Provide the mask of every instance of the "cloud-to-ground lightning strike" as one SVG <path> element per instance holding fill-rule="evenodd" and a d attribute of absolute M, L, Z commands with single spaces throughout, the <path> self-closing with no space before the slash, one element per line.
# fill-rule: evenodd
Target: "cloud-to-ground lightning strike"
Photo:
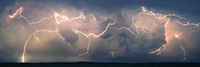
<path fill-rule="evenodd" d="M 59 37 L 63 40 L 65 40 L 64 37 L 62 37 L 59 33 L 59 31 L 56 25 L 56 30 L 36 30 L 33 34 L 29 36 L 27 40 L 25 42 L 23 52 L 21 58 L 21 62 L 25 62 L 25 58 L 26 48 L 27 45 L 29 40 L 33 37 L 38 41 L 40 40 L 38 39 L 40 38 L 36 37 L 36 33 L 43 32 L 52 32 L 57 33 L 55 34 L 59 36 L 57 37 Z M 25 17 L 22 15 L 23 7 L 20 7 L 20 8 L 16 10 L 16 11 L 13 15 L 9 15 L 10 18 L 14 18 L 18 13 L 22 19 L 23 18 L 29 25 L 36 24 L 37 24 L 47 19 L 50 19 L 54 17 L 54 15 L 49 17 L 45 17 L 36 22 L 29 22 L 29 20 Z M 73 49 L 71 45 L 72 44 L 68 44 L 70 47 L 71 48 Z"/>
<path fill-rule="evenodd" d="M 23 7 L 20 7 L 20 8 L 16 10 L 16 11 L 13 15 L 9 15 L 10 18 L 14 18 L 18 13 L 22 19 L 23 18 L 29 25 L 36 24 L 37 24 L 43 21 L 49 19 L 53 19 L 51 18 L 55 17 L 56 23 L 59 24 L 62 22 L 67 21 L 71 21 L 79 19 L 86 19 L 86 17 L 91 16 L 92 16 L 95 21 L 96 19 L 96 17 L 92 14 L 90 14 L 86 16 L 81 13 L 80 16 L 72 18 L 71 19 L 66 16 L 62 16 L 57 13 L 56 13 L 53 15 L 49 17 L 45 17 L 36 22 L 29 22 L 29 20 L 25 17 L 22 15 Z M 38 41 L 40 40 L 38 39 L 40 38 L 36 37 L 36 33 L 43 32 L 53 32 L 57 34 L 58 36 L 59 37 L 64 40 L 65 40 L 64 37 L 62 37 L 59 33 L 59 31 L 56 25 L 57 30 L 56 28 L 56 30 L 36 30 L 33 34 L 29 36 L 27 40 L 25 42 L 23 52 L 21 58 L 21 62 L 25 62 L 25 58 L 26 48 L 28 41 L 33 37 Z M 99 37 L 105 33 L 110 25 L 114 25 L 116 22 L 112 23 L 109 23 L 104 31 L 98 35 L 96 35 L 92 33 L 88 35 L 84 34 L 83 32 L 75 30 L 77 31 L 74 32 L 78 33 L 77 32 L 82 34 L 87 37 L 89 41 L 88 43 L 87 52 L 83 54 L 83 55 L 88 53 L 89 51 L 89 47 L 91 42 L 91 38 L 90 40 L 89 36 L 92 35 L 96 37 Z M 68 44 L 73 51 L 73 48 L 69 42 Z M 60 17 L 63 19 L 59 21 L 58 18 L 58 17 Z"/>
<path fill-rule="evenodd" d="M 61 24 L 63 22 L 67 21 L 71 21 L 81 19 L 87 19 L 87 17 L 92 16 L 95 21 L 96 19 L 96 17 L 92 14 L 86 15 L 86 16 L 81 12 L 79 16 L 71 18 L 70 18 L 67 16 L 63 16 L 57 13 L 55 13 L 52 15 L 48 17 L 41 18 L 39 21 L 35 22 L 30 22 L 27 18 L 22 15 L 22 13 L 24 9 L 25 8 L 21 7 L 20 8 L 16 10 L 16 12 L 11 15 L 9 15 L 9 18 L 13 18 L 18 15 L 22 18 L 30 25 L 41 23 L 43 21 L 51 19 L 55 19 L 56 24 Z M 114 22 L 110 23 L 108 23 L 104 30 L 100 33 L 99 34 L 91 33 L 87 34 L 82 31 L 78 30 L 74 30 L 72 31 L 76 33 L 74 34 L 80 34 L 87 38 L 88 40 L 88 42 L 86 52 L 85 52 L 79 56 L 81 56 L 88 55 L 90 48 L 91 43 L 92 41 L 90 37 L 92 36 L 98 38 L 106 33 L 108 29 L 111 26 L 115 25 L 117 21 L 116 17 L 114 20 Z M 167 14 L 155 13 L 146 9 L 145 7 L 142 7 L 142 12 L 139 13 L 139 15 L 147 15 L 152 16 L 156 19 L 161 20 L 166 18 L 168 19 L 165 23 L 164 27 L 167 28 L 169 23 L 171 19 L 168 17 L 176 17 L 182 19 L 187 20 L 187 19 L 178 15 L 174 14 Z M 59 34 L 59 31 L 57 25 L 56 26 L 56 30 L 37 30 L 32 33 L 25 42 L 24 45 L 23 52 L 21 58 L 21 62 L 25 62 L 26 60 L 25 56 L 26 52 L 26 48 L 28 43 L 31 38 L 35 38 L 38 42 L 39 41 L 39 37 L 36 36 L 37 33 L 44 32 L 49 32 L 56 33 L 57 36 L 63 40 L 65 40 L 65 38 Z M 126 27 L 122 27 L 118 28 L 114 27 L 113 28 L 117 30 L 124 30 L 122 29 L 128 30 L 131 34 L 136 35 L 142 33 L 138 31 L 141 29 L 144 33 L 151 35 L 144 29 L 144 27 L 143 26 L 139 26 L 135 23 L 135 18 L 136 17 L 132 16 L 132 24 L 134 25 L 136 32 L 135 34 L 130 28 Z M 199 25 L 200 23 L 196 24 L 195 23 L 191 23 L 187 21 L 187 23 L 181 23 L 181 22 L 177 20 L 177 23 L 182 26 L 193 26 L 197 28 L 197 31 L 199 31 Z M 162 45 L 162 46 L 157 49 L 153 51 L 149 52 L 149 54 L 154 54 L 154 53 L 158 55 L 161 54 L 161 50 L 165 47 L 165 44 Z M 180 46 L 180 47 L 184 53 L 184 56 L 183 61 L 187 60 L 186 59 L 186 53 L 184 47 Z M 185 34 L 182 32 L 178 34 L 173 35 L 178 39 L 182 34 Z M 112 58 L 113 57 L 115 57 L 115 55 L 114 51 L 111 51 Z M 74 49 L 70 43 L 67 43 L 72 50 Z M 62 12 L 64 12 L 63 10 Z M 166 34 L 165 35 L 166 37 Z"/>
<path fill-rule="evenodd" d="M 58 33 L 58 29 L 56 30 L 39 30 L 35 31 L 32 35 L 31 34 L 25 42 L 23 52 L 21 58 L 21 62 L 25 62 L 25 58 L 26 48 L 29 40 L 33 37 L 38 41 L 40 40 L 38 39 L 40 38 L 36 37 L 36 33 L 43 32 L 53 32 L 57 34 L 60 38 L 64 40 L 64 38 L 59 34 Z M 67 45 L 71 46 L 69 47 L 73 49 L 70 44 Z"/>
<path fill-rule="evenodd" d="M 144 7 L 142 7 L 142 12 L 139 13 L 139 15 L 143 15 L 141 14 L 146 15 L 152 16 L 159 20 L 161 20 L 165 18 L 172 17 L 176 17 L 184 20 L 188 20 L 187 19 L 178 15 L 174 14 L 168 14 L 164 15 L 166 14 L 157 13 L 153 13 L 153 12 L 148 10 Z M 187 21 L 186 25 L 185 23 L 180 23 L 182 22 L 177 21 L 177 23 L 183 26 L 192 26 L 197 27 L 197 31 L 199 31 L 199 26 L 200 28 L 199 23 L 195 24 L 196 23 L 191 23 Z M 156 53 L 158 56 L 161 52 L 162 48 L 164 48 L 165 45 L 162 45 L 161 47 L 153 51 L 149 52 L 151 54 Z M 185 49 L 181 46 L 180 48 L 182 49 L 184 53 L 184 57 L 183 60 L 186 60 L 186 54 Z M 173 35 L 177 38 L 179 38 L 181 34 L 182 35 L 184 33 L 180 33 L 178 34 Z M 165 27 L 166 29 L 170 20 L 169 18 L 166 23 L 165 21 Z"/>

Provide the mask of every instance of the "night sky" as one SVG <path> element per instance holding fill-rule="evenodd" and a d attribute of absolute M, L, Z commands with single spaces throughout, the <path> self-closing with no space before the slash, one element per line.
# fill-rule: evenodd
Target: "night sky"
<path fill-rule="evenodd" d="M 82 61 L 87 62 L 120 62 L 124 63 L 157 62 L 200 62 L 200 34 L 200 8 L 200 1 L 196 0 L 127 0 L 1 0 L 0 5 L 0 62 L 78 62 Z"/>

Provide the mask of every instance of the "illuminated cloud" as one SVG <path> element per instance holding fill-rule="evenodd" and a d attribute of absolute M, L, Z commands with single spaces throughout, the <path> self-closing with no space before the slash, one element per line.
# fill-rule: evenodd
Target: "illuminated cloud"
<path fill-rule="evenodd" d="M 83 1 L 79 1 L 76 3 L 73 1 L 64 1 L 60 0 L 53 3 L 54 2 L 41 1 L 40 3 L 36 1 L 27 1 L 21 2 L 17 1 L 10 5 L 4 8 L 1 17 L 0 34 L 1 32 L 0 51 L 1 53 L 0 58 L 2 62 L 12 61 L 13 62 L 66 62 L 89 61 L 124 62 L 147 62 L 170 61 L 194 61 L 189 58 L 198 58 L 196 57 L 190 57 L 195 54 L 193 50 L 189 50 L 188 46 L 192 48 L 197 47 L 192 39 L 192 34 L 199 33 L 199 24 L 189 20 L 189 19 L 177 14 L 173 13 L 165 13 L 168 11 L 163 11 L 157 8 L 149 8 L 145 5 L 139 5 L 128 3 L 133 1 L 122 1 L 123 3 L 122 5 L 120 1 L 115 2 L 111 5 L 107 5 L 113 2 L 110 1 L 106 2 L 97 2 L 89 1 L 87 2 Z M 69 2 L 66 4 L 60 3 L 62 2 Z M 125 3 L 131 4 L 127 6 Z M 197 49 L 193 49 L 198 53 Z M 166 57 L 172 59 L 165 59 Z M 197 38 L 198 39 L 198 34 L 196 34 Z M 189 43 L 193 43 L 192 45 Z"/>

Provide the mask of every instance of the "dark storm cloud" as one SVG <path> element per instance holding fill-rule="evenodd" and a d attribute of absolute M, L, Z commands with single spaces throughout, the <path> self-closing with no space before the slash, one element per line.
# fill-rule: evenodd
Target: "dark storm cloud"
<path fill-rule="evenodd" d="M 157 30 L 155 32 L 151 32 L 152 35 L 146 35 L 146 34 L 144 35 L 141 30 L 140 32 L 141 33 L 137 35 L 133 35 L 126 31 L 124 32 L 118 33 L 111 31 L 113 32 L 108 32 L 113 34 L 112 36 L 108 37 L 107 36 L 109 35 L 104 35 L 103 38 L 105 38 L 112 42 L 117 42 L 110 47 L 114 47 L 114 49 L 110 49 L 116 52 L 116 57 L 115 61 L 117 58 L 123 60 L 126 59 L 126 60 L 127 61 L 140 61 L 144 60 L 149 61 L 149 60 L 153 61 L 157 56 L 149 54 L 149 51 L 153 50 L 157 48 L 158 48 L 164 44 L 166 44 L 165 37 L 164 32 L 165 34 L 164 26 L 161 25 L 163 24 L 157 24 L 161 26 L 157 28 L 155 28 Z M 120 57 L 120 55 L 117 55 L 117 52 L 120 51 L 121 55 L 124 56 L 124 58 Z M 95 60 L 96 58 L 96 61 L 98 56 L 93 56 Z M 98 52 L 95 54 L 99 55 L 102 55 L 100 54 L 102 53 L 98 54 Z M 137 23 L 137 19 L 136 20 L 135 22 Z M 147 20 L 151 20 L 149 19 L 144 19 Z M 132 31 L 136 31 L 135 29 Z M 125 58 L 129 58 L 131 59 L 127 59 Z M 151 27 L 153 30 L 154 28 Z M 150 23 L 152 22 L 147 22 Z M 101 60 L 103 59 L 98 59 Z M 137 16 L 135 17 L 137 18 Z M 119 21 L 118 23 L 120 23 Z M 107 60 L 106 58 L 105 60 Z"/>
<path fill-rule="evenodd" d="M 7 6 L 9 6 L 14 3 L 14 0 L 7 0 L 3 2 L 0 2 L 1 6 L 0 7 L 0 13 L 2 13 Z"/>
<path fill-rule="evenodd" d="M 65 28 L 65 26 L 63 26 L 67 24 L 61 24 L 63 25 L 59 25 L 61 26 L 59 29 L 61 34 L 65 39 L 65 41 L 71 43 L 71 44 L 75 44 L 76 43 L 78 39 L 78 35 L 73 32 L 71 28 Z"/>
<path fill-rule="evenodd" d="M 106 35 L 100 36 L 104 39 L 106 39 L 112 36 L 114 34 L 108 33 L 104 34 Z"/>
<path fill-rule="evenodd" d="M 164 27 L 162 23 L 155 25 L 156 26 L 154 29 L 154 25 L 146 25 L 145 29 L 148 29 L 150 27 L 150 35 L 144 34 L 146 33 L 141 33 L 141 28 L 139 32 L 142 35 L 134 35 L 130 34 L 127 30 L 118 31 L 113 28 L 112 27 L 119 27 L 124 26 L 129 28 L 136 33 L 136 30 L 132 24 L 130 16 L 132 15 L 136 15 L 136 24 L 144 23 L 161 22 L 163 21 L 153 21 L 147 17 L 143 16 L 142 18 L 137 15 L 138 11 L 141 6 L 144 6 L 158 12 L 183 14 L 183 16 L 191 16 L 199 17 L 199 9 L 200 5 L 198 5 L 198 1 L 175 0 L 155 0 L 151 1 L 143 0 L 41 0 L 43 1 L 37 0 L 34 1 L 30 0 L 22 0 L 16 1 L 18 3 L 13 5 L 15 1 L 7 0 L 1 3 L 0 10 L 2 14 L 0 21 L 0 38 L 1 36 L 0 43 L 0 62 L 7 62 L 18 61 L 21 55 L 24 42 L 27 38 L 34 30 L 34 28 L 40 28 L 49 29 L 48 25 L 44 26 L 46 24 L 41 24 L 41 26 L 35 26 L 31 27 L 23 20 L 18 17 L 13 21 L 9 21 L 12 23 L 7 23 L 8 21 L 6 20 L 8 15 L 13 13 L 17 8 L 21 6 L 26 9 L 23 14 L 27 17 L 31 18 L 31 21 L 40 19 L 40 15 L 47 16 L 44 14 L 50 14 L 59 11 L 66 9 L 62 7 L 70 8 L 67 10 L 76 11 L 78 13 L 71 13 L 79 15 L 79 9 L 83 11 L 83 13 L 88 14 L 91 12 L 93 12 L 97 20 L 101 20 L 97 22 L 100 31 L 104 30 L 106 25 L 114 21 L 113 18 L 109 18 L 106 16 L 102 16 L 98 14 L 105 13 L 101 15 L 110 15 L 115 14 L 117 21 L 116 25 L 110 27 L 104 35 L 97 39 L 92 38 L 91 49 L 89 54 L 89 58 L 81 57 L 76 56 L 86 50 L 87 43 L 87 39 L 81 35 L 78 35 L 74 33 L 71 27 L 75 27 L 73 25 L 69 25 L 69 22 L 61 24 L 59 27 L 60 34 L 65 38 L 65 41 L 61 41 L 56 35 L 51 33 L 37 34 L 38 37 L 41 37 L 39 44 L 34 44 L 37 40 L 31 39 L 30 41 L 27 54 L 33 58 L 30 60 L 37 62 L 40 60 L 52 61 L 101 61 L 105 62 L 110 61 L 125 62 L 149 62 L 156 61 L 155 59 L 159 57 L 159 56 L 153 54 L 149 54 L 149 52 L 158 48 L 164 44 L 166 44 L 165 37 L 165 32 Z M 199 61 L 199 50 L 198 52 L 199 45 L 193 45 L 192 49 L 187 51 L 189 55 L 186 55 L 190 58 L 190 61 Z M 86 27 L 90 27 L 88 23 L 93 21 L 87 20 L 79 23 L 83 23 L 82 28 L 86 29 L 85 31 L 92 31 L 96 29 L 90 28 L 83 28 Z M 191 44 L 198 44 L 199 35 L 197 34 L 190 38 L 195 38 L 195 41 Z M 67 44 L 68 42 L 71 43 L 75 50 L 71 50 Z M 116 57 L 112 58 L 110 51 L 116 52 Z M 56 20 L 49 20 L 48 24 Z M 131 13 L 134 9 L 137 13 Z M 106 19 L 102 20 L 102 17 L 106 17 Z M 81 47 L 76 48 L 76 46 L 85 46 Z M 90 26 L 96 27 L 95 24 Z M 185 4 L 191 4 L 186 6 Z M 157 31 L 151 31 L 155 29 Z M 86 40 L 80 40 L 84 38 Z M 168 11 L 164 10 L 170 10 Z M 31 15 L 28 14 L 31 13 Z"/>

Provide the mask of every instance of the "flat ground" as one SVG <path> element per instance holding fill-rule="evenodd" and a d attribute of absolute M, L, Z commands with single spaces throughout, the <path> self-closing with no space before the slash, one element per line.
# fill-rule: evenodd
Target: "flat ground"
<path fill-rule="evenodd" d="M 0 67 L 200 67 L 200 63 L 98 63 L 82 62 L 78 62 L 76 63 L 0 63 Z"/>

